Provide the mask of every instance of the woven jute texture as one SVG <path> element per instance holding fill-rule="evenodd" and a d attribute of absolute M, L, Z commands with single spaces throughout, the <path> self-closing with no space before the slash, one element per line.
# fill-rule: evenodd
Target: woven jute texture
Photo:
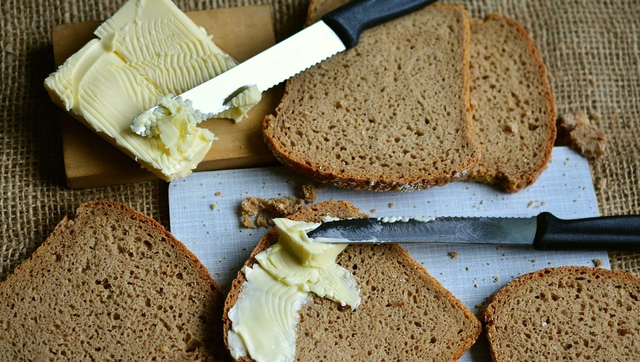
<path fill-rule="evenodd" d="M 95 0 L 2 0 L 0 19 L 0 85 L 1 89 L 0 124 L 0 281 L 31 254 L 64 216 L 73 214 L 80 203 L 92 200 L 112 200 L 127 204 L 168 226 L 167 186 L 163 181 L 83 190 L 71 190 L 66 187 L 62 159 L 58 111 L 49 98 L 42 85 L 44 78 L 54 70 L 51 31 L 52 26 L 64 23 L 105 19 L 116 11 L 125 1 Z M 605 157 L 591 164 L 601 214 L 608 215 L 640 213 L 640 0 L 471 0 L 462 2 L 472 16 L 480 17 L 492 12 L 501 12 L 519 21 L 529 32 L 547 65 L 558 114 L 573 110 L 584 110 L 591 113 L 597 125 L 607 133 L 609 140 Z M 270 4 L 277 38 L 281 39 L 302 28 L 309 0 L 185 0 L 176 2 L 185 11 L 259 4 Z M 640 253 L 615 253 L 610 254 L 612 267 L 640 274 Z"/>

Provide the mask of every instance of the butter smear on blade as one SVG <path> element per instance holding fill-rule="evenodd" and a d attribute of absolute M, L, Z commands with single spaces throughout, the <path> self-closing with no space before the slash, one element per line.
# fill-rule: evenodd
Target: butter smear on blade
<path fill-rule="evenodd" d="M 205 157 L 215 137 L 212 132 L 196 126 L 205 119 L 216 116 L 241 120 L 252 106 L 258 103 L 261 96 L 260 91 L 248 89 L 229 102 L 233 107 L 218 115 L 205 114 L 195 111 L 187 101 L 172 98 L 210 79 L 235 66 L 236 62 L 213 43 L 210 37 L 169 0 L 130 0 L 112 17 L 104 22 L 94 33 L 98 38 L 90 41 L 67 60 L 45 80 L 45 87 L 54 101 L 77 119 L 162 179 L 169 181 L 189 174 Z M 145 121 L 153 130 L 145 137 L 134 134 L 130 128 L 133 117 L 159 104 L 158 113 Z"/>
<path fill-rule="evenodd" d="M 227 336 L 228 343 L 232 356 L 236 359 L 247 355 L 257 362 L 277 361 L 288 362 L 295 360 L 295 347 L 296 327 L 299 320 L 299 311 L 306 303 L 311 301 L 310 292 L 348 306 L 355 310 L 361 303 L 356 279 L 349 271 L 336 263 L 336 257 L 347 245 L 316 244 L 305 234 L 321 225 L 317 223 L 309 223 L 277 218 L 273 220 L 279 233 L 279 241 L 256 256 L 257 264 L 242 269 L 247 281 L 243 283 L 241 292 L 235 304 L 228 313 L 232 326 Z"/>

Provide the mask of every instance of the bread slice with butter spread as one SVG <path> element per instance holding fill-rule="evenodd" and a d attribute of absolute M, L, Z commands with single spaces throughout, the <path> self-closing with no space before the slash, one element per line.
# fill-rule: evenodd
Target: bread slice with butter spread
<path fill-rule="evenodd" d="M 62 220 L 47 240 L 0 285 L 0 361 L 221 361 L 224 354 L 221 331 L 222 296 L 216 284 L 198 259 L 159 224 L 124 205 L 110 202 L 92 202 L 79 206 L 75 217 Z"/>
<path fill-rule="evenodd" d="M 276 157 L 287 166 L 315 180 L 341 187 L 382 191 L 394 190 L 407 191 L 441 185 L 461 178 L 476 165 L 479 157 L 479 147 L 475 140 L 469 105 L 469 22 L 467 13 L 461 6 L 437 4 L 365 31 L 356 47 L 336 55 L 289 80 L 282 101 L 276 110 L 276 116 L 266 116 L 263 126 L 265 141 Z M 323 6 L 312 6 L 310 12 L 325 10 Z"/>
<path fill-rule="evenodd" d="M 570 266 L 545 269 L 525 275 L 513 281 L 495 294 L 484 312 L 484 320 L 494 362 L 529 361 L 640 361 L 640 278 L 628 273 L 588 267 Z"/>
<path fill-rule="evenodd" d="M 300 319 L 296 329 L 295 361 L 364 361 L 368 360 L 437 361 L 455 361 L 474 343 L 480 332 L 480 324 L 476 317 L 458 300 L 432 277 L 400 247 L 394 244 L 349 246 L 337 257 L 337 263 L 348 270 L 357 278 L 362 301 L 359 307 L 354 311 L 328 299 L 313 295 L 313 301 L 303 306 L 300 312 Z M 293 220 L 319 222 L 326 216 L 340 218 L 367 217 L 354 206 L 344 201 L 328 201 L 309 207 L 289 217 Z M 223 318 L 225 343 L 229 346 L 227 336 L 233 325 L 228 313 L 236 303 L 243 290 L 245 275 L 240 271 L 226 299 Z M 245 266 L 252 267 L 258 262 L 254 257 L 278 241 L 278 230 L 271 230 L 256 246 Z M 241 357 L 238 361 L 254 361 L 248 357 Z"/>

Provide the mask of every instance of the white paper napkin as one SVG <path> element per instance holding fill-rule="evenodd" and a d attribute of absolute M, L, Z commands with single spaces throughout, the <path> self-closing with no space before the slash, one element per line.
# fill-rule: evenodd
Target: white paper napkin
<path fill-rule="evenodd" d="M 241 267 L 267 229 L 246 229 L 242 227 L 240 204 L 247 196 L 267 198 L 299 195 L 300 185 L 311 181 L 283 167 L 270 167 L 195 173 L 187 178 L 172 182 L 169 191 L 171 232 L 189 248 L 206 267 L 225 293 Z M 406 193 L 386 192 L 382 193 L 329 188 L 318 190 L 318 202 L 331 199 L 342 199 L 350 202 L 372 216 L 497 216 L 528 217 L 547 210 L 558 217 L 570 219 L 598 216 L 598 208 L 587 160 L 568 148 L 555 147 L 551 162 L 535 184 L 515 194 L 508 194 L 488 186 L 475 183 L 459 182 L 426 190 Z M 405 249 L 448 289 L 474 312 L 482 301 L 517 276 L 547 267 L 567 265 L 582 265 L 593 266 L 593 260 L 600 259 L 604 268 L 609 268 L 607 253 L 590 251 L 537 251 L 519 247 L 443 245 L 404 245 Z M 491 361 L 485 339 L 482 335 L 478 342 L 460 361 Z"/>

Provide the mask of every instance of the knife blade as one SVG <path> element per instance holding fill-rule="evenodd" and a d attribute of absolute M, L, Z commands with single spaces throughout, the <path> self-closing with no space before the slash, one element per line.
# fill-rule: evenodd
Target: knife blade
<path fill-rule="evenodd" d="M 391 242 L 398 243 L 442 243 L 465 244 L 490 244 L 527 246 L 542 250 L 564 250 L 573 249 L 606 250 L 640 250 L 640 216 L 636 215 L 601 217 L 570 220 L 562 220 L 545 211 L 536 217 L 524 218 L 461 217 L 415 218 L 402 217 L 353 219 L 325 222 L 315 229 L 307 232 L 314 242 L 358 244 Z"/>
<path fill-rule="evenodd" d="M 262 92 L 338 53 L 356 46 L 361 32 L 376 25 L 389 21 L 424 7 L 437 0 L 355 0 L 327 14 L 319 21 L 270 48 L 204 83 L 176 97 L 191 101 L 194 108 L 205 114 L 215 115 L 229 108 L 229 102 L 243 90 L 255 85 Z M 133 129 L 136 134 L 144 135 L 146 131 L 145 127 Z M 154 111 L 158 106 L 144 112 Z"/>

